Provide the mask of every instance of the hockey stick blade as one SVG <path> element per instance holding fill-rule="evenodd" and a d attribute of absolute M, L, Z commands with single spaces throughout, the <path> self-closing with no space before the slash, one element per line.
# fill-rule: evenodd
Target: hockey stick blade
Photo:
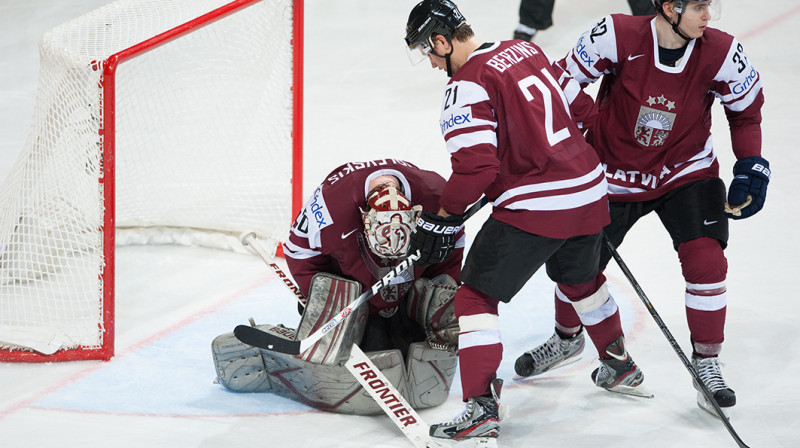
<path fill-rule="evenodd" d="M 263 331 L 251 326 L 245 325 L 239 325 L 234 328 L 234 336 L 240 341 L 251 346 L 267 350 L 270 350 L 292 355 L 298 355 L 300 352 L 300 341 L 289 340 Z"/>

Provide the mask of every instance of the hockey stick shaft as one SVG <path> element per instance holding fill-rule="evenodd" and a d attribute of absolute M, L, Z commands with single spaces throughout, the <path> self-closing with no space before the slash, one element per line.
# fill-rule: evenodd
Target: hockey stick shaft
<path fill-rule="evenodd" d="M 728 431 L 740 448 L 749 448 L 738 435 L 714 398 L 712 393 L 704 383 L 695 369 L 666 325 L 657 312 L 628 267 L 619 254 L 612 242 L 606 236 L 605 241 L 612 256 L 630 283 L 665 336 L 675 352 L 696 383 L 702 390 L 702 392 L 708 402 L 712 405 Z"/>
<path fill-rule="evenodd" d="M 360 348 L 353 343 L 350 356 L 345 365 L 349 371 L 402 432 L 417 448 L 425 448 L 430 439 L 428 426 L 391 383 Z"/>
<path fill-rule="evenodd" d="M 268 251 L 257 237 L 255 232 L 246 232 L 241 237 L 242 244 L 251 248 L 256 254 L 260 256 L 267 265 L 272 268 L 275 273 L 290 290 L 301 305 L 305 307 L 306 303 L 306 299 L 299 288 L 293 282 L 289 275 L 287 275 L 275 261 L 274 255 Z"/>
<path fill-rule="evenodd" d="M 292 355 L 297 355 L 307 350 L 345 319 L 356 309 L 412 266 L 414 261 L 418 258 L 419 254 L 414 254 L 400 263 L 374 285 L 349 304 L 319 329 L 302 340 L 290 340 L 267 333 L 253 327 L 242 325 L 235 327 L 234 334 L 240 341 L 263 349 L 276 351 Z"/>
<path fill-rule="evenodd" d="M 350 315 L 353 311 L 376 294 L 404 272 L 412 267 L 414 262 L 419 258 L 420 254 L 416 252 L 401 262 L 370 288 L 349 304 L 319 329 L 309 335 L 305 339 L 292 341 L 259 330 L 252 327 L 241 325 L 234 328 L 234 334 L 240 341 L 263 349 L 281 352 L 286 354 L 297 355 L 307 350 Z M 489 200 L 484 196 L 465 211 L 463 217 L 465 221 L 475 215 Z"/>

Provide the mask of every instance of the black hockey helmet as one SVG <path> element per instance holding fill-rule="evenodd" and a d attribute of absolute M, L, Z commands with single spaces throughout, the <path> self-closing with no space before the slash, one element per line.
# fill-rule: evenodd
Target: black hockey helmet
<path fill-rule="evenodd" d="M 465 19 L 454 3 L 448 0 L 423 0 L 412 9 L 407 22 L 405 42 L 410 50 L 418 50 L 426 56 L 432 51 L 433 43 L 431 36 L 437 34 L 449 38 L 457 27 L 465 23 Z"/>

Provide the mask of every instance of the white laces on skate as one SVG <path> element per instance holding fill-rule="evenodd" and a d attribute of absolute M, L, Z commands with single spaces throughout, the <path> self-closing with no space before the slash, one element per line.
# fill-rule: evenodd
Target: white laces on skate
<path fill-rule="evenodd" d="M 611 371 L 603 364 L 601 364 L 595 379 L 595 384 L 601 386 L 608 378 L 612 377 Z"/>
<path fill-rule="evenodd" d="M 726 365 L 720 362 L 717 357 L 711 357 L 709 358 L 698 358 L 695 362 L 695 366 L 699 376 L 703 382 L 713 394 L 714 392 L 730 388 L 726 383 L 722 376 L 720 367 Z"/>
<path fill-rule="evenodd" d="M 534 349 L 527 352 L 534 360 L 534 365 L 544 364 L 561 355 L 560 345 L 561 339 L 557 334 L 554 334 L 546 343 Z"/>
<path fill-rule="evenodd" d="M 469 399 L 466 404 L 462 411 L 457 415 L 449 422 L 445 423 L 445 425 L 458 425 L 467 421 L 472 418 L 473 411 L 475 403 L 474 399 Z"/>

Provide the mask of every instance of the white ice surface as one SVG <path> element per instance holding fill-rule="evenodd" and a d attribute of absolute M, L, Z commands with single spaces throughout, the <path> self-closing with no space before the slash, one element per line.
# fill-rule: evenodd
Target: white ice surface
<path fill-rule="evenodd" d="M 211 339 L 253 316 L 257 322 L 296 325 L 297 318 L 292 296 L 257 257 L 200 249 L 161 247 L 120 247 L 117 265 L 116 356 L 109 362 L 75 362 L 55 364 L 0 364 L 0 446 L 69 448 L 302 446 L 405 447 L 411 445 L 385 416 L 344 416 L 322 412 L 271 394 L 235 394 L 215 385 L 210 352 Z M 765 80 L 764 153 L 774 172 L 765 209 L 754 218 L 732 223 L 729 249 L 728 314 L 724 351 L 725 377 L 738 394 L 732 425 L 752 448 L 800 447 L 800 388 L 796 377 L 800 367 L 797 318 L 800 306 L 792 278 L 797 272 L 796 198 L 800 160 L 795 127 L 799 121 L 796 77 L 800 69 L 800 7 L 795 0 L 744 1 L 725 0 L 722 20 L 714 24 L 737 36 Z M 723 425 L 697 407 L 689 374 L 619 270 L 613 265 L 607 272 L 622 315 L 630 351 L 643 370 L 655 399 L 645 400 L 610 394 L 594 386 L 588 376 L 598 361 L 589 345 L 581 362 L 529 381 L 513 381 L 513 362 L 519 354 L 552 334 L 552 285 L 541 271 L 511 304 L 500 308 L 505 356 L 498 375 L 507 380 L 503 396 L 512 416 L 502 424 L 501 447 L 736 447 Z M 308 0 L 306 6 L 305 190 L 307 194 L 331 168 L 345 161 L 390 157 L 404 158 L 448 176 L 450 164 L 436 125 L 444 75 L 423 65 L 410 66 L 403 47 L 404 24 L 414 0 Z M 1 0 L 0 5 L 0 179 L 5 178 L 27 137 L 38 74 L 37 39 L 49 28 L 105 4 L 104 0 Z M 683 302 L 684 287 L 676 255 L 656 217 L 645 218 L 619 250 L 684 351 L 690 351 Z M 553 28 L 540 33 L 536 40 L 554 57 L 561 57 L 582 31 L 607 12 L 628 10 L 625 0 L 560 0 L 556 5 Z M 517 21 L 517 0 L 463 0 L 458 3 L 481 39 L 508 39 Z M 725 118 L 715 105 L 715 140 L 726 181 L 733 162 Z M 461 407 L 458 382 L 447 404 L 420 413 L 428 424 L 451 418 Z M 486 216 L 485 211 L 470 222 L 471 235 Z"/>

